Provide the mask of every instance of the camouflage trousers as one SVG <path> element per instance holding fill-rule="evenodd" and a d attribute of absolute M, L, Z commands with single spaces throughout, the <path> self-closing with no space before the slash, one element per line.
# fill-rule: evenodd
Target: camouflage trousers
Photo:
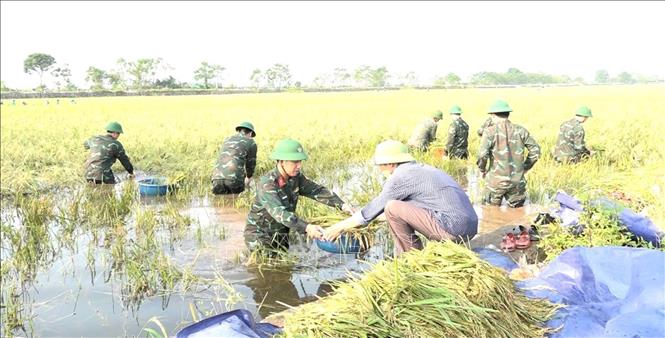
<path fill-rule="evenodd" d="M 245 243 L 250 251 L 254 251 L 263 248 L 263 249 L 283 251 L 288 251 L 289 247 L 289 229 L 285 227 L 285 231 L 281 231 L 272 233 L 260 233 L 250 232 L 246 231 L 244 235 L 245 239 Z"/>
<path fill-rule="evenodd" d="M 213 179 L 212 182 L 213 188 L 212 186 L 212 191 L 215 195 L 226 194 L 238 194 L 244 191 L 245 187 L 244 186 L 244 182 L 238 182 L 231 180 L 217 179 Z"/>
<path fill-rule="evenodd" d="M 503 198 L 507 199 L 508 207 L 515 208 L 523 206 L 526 199 L 526 182 L 522 182 L 518 184 L 510 186 L 506 188 L 501 187 L 501 188 L 486 186 L 483 193 L 483 199 L 482 197 L 483 204 L 487 204 L 497 206 L 501 205 Z"/>
<path fill-rule="evenodd" d="M 465 150 L 456 150 L 458 151 L 454 151 L 450 154 L 448 154 L 448 158 L 468 159 L 468 152 Z"/>

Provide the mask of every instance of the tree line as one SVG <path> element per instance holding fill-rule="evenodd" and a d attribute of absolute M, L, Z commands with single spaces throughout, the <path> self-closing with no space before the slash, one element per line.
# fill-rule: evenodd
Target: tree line
<path fill-rule="evenodd" d="M 23 72 L 38 76 L 39 84 L 34 90 L 44 92 L 48 90 L 63 91 L 89 90 L 94 91 L 139 91 L 157 89 L 210 89 L 231 88 L 235 86 L 224 83 L 224 66 L 204 61 L 193 71 L 194 83 L 180 82 L 168 73 L 174 69 L 161 58 L 142 58 L 135 60 L 117 59 L 115 69 L 103 69 L 93 66 L 87 67 L 85 80 L 88 88 L 77 88 L 71 80 L 72 74 L 68 64 L 58 64 L 53 56 L 42 53 L 32 53 L 24 61 Z M 277 63 L 266 69 L 254 69 L 248 78 L 252 88 L 278 90 L 289 88 L 324 88 L 383 87 L 389 86 L 414 87 L 419 86 L 418 75 L 413 71 L 403 74 L 391 74 L 385 66 L 377 67 L 363 65 L 353 70 L 337 67 L 330 72 L 317 75 L 310 84 L 304 85 L 299 81 L 294 81 L 288 65 Z M 586 84 L 585 80 L 580 77 L 573 78 L 567 75 L 558 75 L 524 72 L 516 68 L 510 68 L 505 72 L 479 72 L 471 75 L 467 82 L 453 72 L 435 78 L 431 84 L 433 86 L 491 85 L 560 84 Z M 607 70 L 601 69 L 596 72 L 594 81 L 598 84 L 618 83 L 625 84 L 652 82 L 663 80 L 654 76 L 645 76 L 622 72 L 612 78 Z M 44 76 L 50 76 L 53 85 L 50 89 L 44 81 Z M 3 81 L 1 91 L 10 91 Z"/>

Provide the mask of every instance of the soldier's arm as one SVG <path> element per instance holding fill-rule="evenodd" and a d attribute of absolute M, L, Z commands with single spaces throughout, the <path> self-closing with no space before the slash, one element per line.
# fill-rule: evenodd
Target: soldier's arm
<path fill-rule="evenodd" d="M 447 154 L 452 154 L 453 147 L 456 134 L 456 129 L 453 123 L 451 123 L 449 128 L 448 131 L 448 137 L 445 149 Z"/>
<path fill-rule="evenodd" d="M 257 146 L 256 143 L 252 143 L 252 144 L 249 149 L 246 164 L 246 174 L 247 178 L 252 178 L 253 176 L 256 165 L 257 150 Z"/>
<path fill-rule="evenodd" d="M 585 142 L 585 134 L 584 129 L 580 127 L 579 130 L 576 130 L 573 135 L 573 147 L 576 152 L 576 153 L 589 155 L 591 153 L 590 152 L 587 148 Z"/>
<path fill-rule="evenodd" d="M 273 219 L 287 227 L 304 233 L 308 223 L 304 221 L 296 216 L 295 213 L 288 211 L 282 201 L 277 192 L 278 188 L 275 182 L 263 182 L 258 190 L 258 199 Z"/>
<path fill-rule="evenodd" d="M 488 124 L 489 119 L 485 121 L 484 121 L 480 128 L 477 131 L 478 136 L 482 137 L 483 134 L 485 129 L 487 128 L 489 123 Z"/>
<path fill-rule="evenodd" d="M 438 125 L 435 122 L 430 130 L 430 141 L 432 141 L 436 140 L 436 136 L 437 130 Z"/>
<path fill-rule="evenodd" d="M 344 203 L 342 199 L 337 195 L 331 191 L 324 187 L 310 180 L 304 175 L 301 174 L 299 180 L 300 178 L 300 187 L 299 194 L 315 200 L 326 205 L 337 208 L 341 210 L 342 206 Z"/>
<path fill-rule="evenodd" d="M 490 157 L 490 151 L 493 139 L 488 136 L 488 133 L 483 133 L 481 140 L 481 144 L 479 149 L 479 153 L 477 163 L 477 165 L 482 173 L 485 174 L 489 169 L 487 167 L 488 161 Z"/>
<path fill-rule="evenodd" d="M 529 133 L 525 128 L 525 133 L 523 141 L 525 146 L 528 150 L 528 154 L 526 159 L 524 163 L 524 169 L 529 170 L 533 167 L 540 157 L 540 147 L 536 141 Z"/>
<path fill-rule="evenodd" d="M 133 166 L 122 145 L 120 144 L 114 144 L 115 154 L 115 155 L 118 159 L 127 172 L 131 175 L 133 175 Z"/>

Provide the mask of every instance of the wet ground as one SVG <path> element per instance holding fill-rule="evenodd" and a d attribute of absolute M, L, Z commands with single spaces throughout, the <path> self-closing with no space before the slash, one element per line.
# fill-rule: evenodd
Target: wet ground
<path fill-rule="evenodd" d="M 163 250 L 178 266 L 190 268 L 195 275 L 207 278 L 223 278 L 228 284 L 228 289 L 212 288 L 198 288 L 182 294 L 157 295 L 143 299 L 138 306 L 129 307 L 121 301 L 121 285 L 105 281 L 106 262 L 96 260 L 94 269 L 99 273 L 91 273 L 85 248 L 63 255 L 46 271 L 40 273 L 30 294 L 34 316 L 32 324 L 36 336 L 132 336 L 145 334 L 144 328 L 155 315 L 171 334 L 193 322 L 192 312 L 198 319 L 238 308 L 248 309 L 260 320 L 279 312 L 325 295 L 331 290 L 330 283 L 345 279 L 349 273 L 360 273 L 369 269 L 371 264 L 386 258 L 392 247 L 388 233 L 380 230 L 374 240 L 374 246 L 362 256 L 331 254 L 318 249 L 313 242 L 301 240 L 291 247 L 290 253 L 297 258 L 294 263 L 274 268 L 264 267 L 260 268 L 243 265 L 245 246 L 243 235 L 246 213 L 230 207 L 231 203 L 221 202 L 219 196 L 208 199 L 194 200 L 180 211 L 193 220 L 192 230 L 175 245 Z M 534 206 L 513 209 L 504 207 L 474 206 L 480 220 L 479 235 L 471 245 L 486 247 L 499 247 L 502 234 L 517 224 L 528 224 L 539 210 Z M 144 208 L 163 208 L 163 198 L 141 198 Z M 464 177 L 470 195 L 477 195 L 477 183 L 473 177 Z M 355 174 L 351 177 L 367 179 Z M 195 236 L 196 231 L 204 235 Z"/>

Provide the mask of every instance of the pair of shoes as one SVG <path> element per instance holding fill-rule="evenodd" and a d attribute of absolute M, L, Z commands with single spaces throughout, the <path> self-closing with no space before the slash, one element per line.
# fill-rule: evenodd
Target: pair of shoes
<path fill-rule="evenodd" d="M 506 233 L 503 237 L 500 248 L 505 251 L 510 252 L 514 251 L 516 247 L 516 242 L 515 235 L 512 233 Z"/>
<path fill-rule="evenodd" d="M 536 225 L 533 225 L 528 228 L 522 225 L 516 225 L 512 230 L 512 234 L 513 232 L 514 236 L 518 237 L 524 232 L 528 233 L 530 242 L 531 241 L 539 241 L 540 237 L 540 235 L 538 232 Z"/>

